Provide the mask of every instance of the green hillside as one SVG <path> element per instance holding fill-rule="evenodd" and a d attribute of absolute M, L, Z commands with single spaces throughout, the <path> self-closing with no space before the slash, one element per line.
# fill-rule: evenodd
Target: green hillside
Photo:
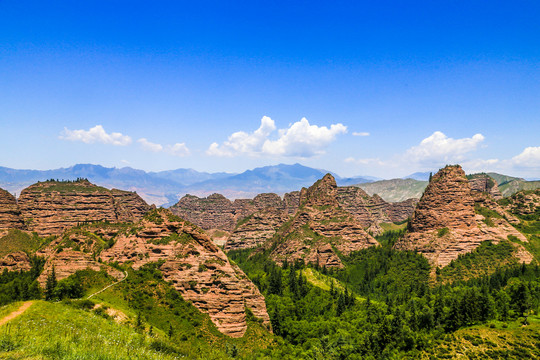
<path fill-rule="evenodd" d="M 6 235 L 0 238 L 0 258 L 8 254 L 19 251 L 27 252 L 31 253 L 36 251 L 42 245 L 47 241 L 37 236 L 37 234 L 31 234 L 15 229 L 10 229 Z"/>
<path fill-rule="evenodd" d="M 499 188 L 503 196 L 506 197 L 510 196 L 520 191 L 525 190 L 534 190 L 540 188 L 540 181 L 527 181 L 520 179 L 514 180 L 500 184 Z"/>
<path fill-rule="evenodd" d="M 355 185 L 361 188 L 370 195 L 377 194 L 386 201 L 391 202 L 396 202 L 403 201 L 410 198 L 420 198 L 428 183 L 427 181 L 422 181 L 411 179 L 394 179 L 390 180 L 385 180 Z"/>

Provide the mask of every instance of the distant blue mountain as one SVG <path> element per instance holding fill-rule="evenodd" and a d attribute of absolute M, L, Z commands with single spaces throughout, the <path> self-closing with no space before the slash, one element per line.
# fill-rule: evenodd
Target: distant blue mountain
<path fill-rule="evenodd" d="M 86 178 L 96 184 L 110 188 L 116 188 L 138 192 L 147 202 L 167 206 L 173 205 L 182 196 L 188 193 L 200 196 L 204 196 L 217 192 L 231 198 L 252 197 L 259 193 L 266 192 L 273 192 L 281 194 L 310 186 L 317 180 L 323 177 L 328 171 L 304 166 L 300 164 L 287 165 L 283 164 L 261 167 L 246 171 L 240 174 L 199 172 L 192 169 L 180 169 L 157 172 L 147 172 L 129 167 L 117 168 L 108 168 L 100 165 L 86 164 L 78 164 L 70 167 L 48 170 L 22 170 L 0 167 L 0 187 L 12 192 L 18 193 L 24 188 L 38 181 L 43 181 L 48 179 L 71 180 L 78 178 Z M 342 178 L 333 173 L 339 186 L 370 182 L 374 178 L 366 177 Z"/>
<path fill-rule="evenodd" d="M 252 170 L 248 170 L 240 174 L 216 180 L 209 180 L 193 184 L 184 188 L 182 192 L 197 195 L 208 195 L 212 193 L 217 192 L 231 198 L 250 197 L 263 192 L 272 192 L 280 194 L 311 186 L 316 181 L 329 172 L 325 170 L 310 168 L 297 163 L 292 165 L 281 164 L 272 166 L 259 167 Z M 339 186 L 370 182 L 371 180 L 362 177 L 352 178 L 342 178 L 333 173 Z"/>

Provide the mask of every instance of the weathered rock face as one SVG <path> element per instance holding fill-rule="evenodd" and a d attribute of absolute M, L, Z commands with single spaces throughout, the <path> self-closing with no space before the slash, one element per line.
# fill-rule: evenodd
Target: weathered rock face
<path fill-rule="evenodd" d="M 279 229 L 273 239 L 265 243 L 265 248 L 275 247 L 270 256 L 279 264 L 285 261 L 292 262 L 299 260 L 306 262 L 316 263 L 320 266 L 333 267 L 343 267 L 342 263 L 338 256 L 336 250 L 345 255 L 370 246 L 378 245 L 377 241 L 363 230 L 362 224 L 351 214 L 340 207 L 338 200 L 338 191 L 335 180 L 332 175 L 328 174 L 308 189 L 302 189 L 300 196 L 300 207 L 293 218 Z"/>
<path fill-rule="evenodd" d="M 404 201 L 393 203 L 388 203 L 376 194 L 370 197 L 363 189 L 353 186 L 338 187 L 338 201 L 342 208 L 354 215 L 357 220 L 366 228 L 382 222 L 398 222 L 403 221 L 412 216 L 418 200 L 416 199 L 409 199 Z"/>
<path fill-rule="evenodd" d="M 18 251 L 7 255 L 0 259 L 0 270 L 3 271 L 5 270 L 10 271 L 27 271 L 31 269 L 32 265 L 28 254 L 22 251 Z"/>
<path fill-rule="evenodd" d="M 6 230 L 14 228 L 17 229 L 24 229 L 24 223 L 22 219 L 20 211 L 16 200 L 14 196 L 8 192 L 0 188 L 0 236 L 2 236 L 8 231 Z"/>
<path fill-rule="evenodd" d="M 247 215 L 240 214 L 240 210 L 233 207 L 233 203 L 222 195 L 218 194 L 213 194 L 205 198 L 201 198 L 191 195 L 186 195 L 176 204 L 170 208 L 173 213 L 201 227 L 206 230 L 211 229 L 218 229 L 228 231 L 233 230 L 239 218 L 247 216 Z M 242 202 L 236 201 L 237 206 Z"/>
<path fill-rule="evenodd" d="M 257 212 L 249 216 L 246 221 L 237 225 L 227 240 L 224 247 L 226 251 L 253 248 L 261 245 L 269 239 L 272 238 L 278 228 L 291 217 L 284 211 L 277 209 L 268 208 L 268 209 Z"/>
<path fill-rule="evenodd" d="M 141 218 L 143 213 L 151 209 L 137 194 L 118 190 L 113 191 L 94 185 L 86 180 L 74 182 L 64 182 L 48 181 L 35 184 L 23 190 L 19 198 L 19 205 L 23 219 L 29 230 L 35 231 L 41 236 L 56 235 L 61 234 L 63 230 L 75 226 L 79 223 L 99 221 L 118 222 L 133 222 Z"/>
<path fill-rule="evenodd" d="M 457 166 L 447 166 L 434 175 L 423 196 L 417 206 L 409 226 L 409 231 L 404 238 L 396 243 L 396 248 L 404 250 L 415 250 L 427 257 L 433 265 L 444 267 L 460 255 L 473 251 L 484 241 L 491 241 L 495 243 L 506 240 L 511 236 L 515 236 L 519 241 L 527 242 L 526 238 L 511 226 L 505 218 L 512 219 L 511 215 L 506 213 L 493 200 L 489 194 L 470 190 L 470 186 L 461 167 Z M 522 261 L 530 262 L 533 256 L 521 245 L 513 243 L 516 248 L 516 256 Z M 501 214 L 493 218 L 487 219 L 481 213 L 487 213 L 482 208 Z M 480 213 L 475 213 L 475 203 L 477 209 Z"/>
<path fill-rule="evenodd" d="M 129 219 L 130 222 L 136 222 L 140 220 L 151 208 L 138 194 L 134 192 L 121 190 L 117 189 L 112 189 L 111 192 L 116 204 L 117 212 L 120 213 L 121 209 L 124 209 L 125 214 L 119 214 L 118 219 L 124 222 Z"/>
<path fill-rule="evenodd" d="M 268 209 L 272 209 L 271 213 L 275 216 L 281 217 L 281 213 L 294 214 L 298 208 L 299 196 L 299 191 L 285 194 L 283 201 L 277 194 L 271 193 L 265 193 L 257 195 L 254 199 L 238 199 L 231 201 L 219 194 L 214 194 L 205 198 L 201 198 L 191 195 L 186 195 L 176 204 L 170 208 L 173 213 L 197 225 L 206 230 L 221 230 L 231 233 L 236 229 L 238 222 L 258 212 L 267 212 Z"/>
<path fill-rule="evenodd" d="M 241 337 L 247 329 L 245 307 L 250 308 L 256 317 L 263 319 L 263 323 L 269 327 L 270 323 L 264 299 L 256 287 L 237 266 L 230 263 L 226 255 L 215 245 L 205 233 L 194 225 L 184 221 L 167 210 L 160 209 L 153 211 L 130 231 L 120 234 L 111 248 L 102 252 L 100 256 L 103 261 L 132 262 L 135 269 L 149 262 L 164 261 L 160 268 L 166 281 L 170 281 L 186 300 L 190 301 L 202 311 L 207 313 L 220 331 L 233 337 Z"/>
<path fill-rule="evenodd" d="M 499 200 L 503 197 L 499 189 L 496 181 L 487 174 L 476 174 L 469 177 L 469 182 L 472 190 L 480 192 L 486 192 L 490 194 L 495 200 Z"/>
<path fill-rule="evenodd" d="M 360 188 L 352 186 L 332 188 L 329 194 L 310 194 L 309 197 L 329 206 L 341 208 L 354 216 L 359 225 L 374 235 L 382 233 L 383 229 L 378 225 L 382 222 L 399 222 L 411 217 L 417 202 L 416 198 L 397 203 L 387 203 L 377 195 L 369 196 Z M 272 237 L 281 225 L 287 221 L 290 215 L 297 211 L 301 195 L 304 200 L 308 197 L 308 190 L 304 189 L 302 195 L 298 192 L 286 194 L 281 204 L 276 200 L 266 210 L 257 212 L 249 216 L 247 220 L 237 224 L 225 245 L 225 250 L 233 250 L 257 247 Z M 326 206 L 315 204 L 313 206 Z M 321 184 L 322 188 L 326 184 Z"/>
<path fill-rule="evenodd" d="M 464 229 L 476 226 L 475 220 L 474 203 L 471 193 L 470 186 L 463 170 L 458 166 L 447 166 L 434 175 L 417 206 L 408 229 L 412 232 L 445 228 L 443 227 Z"/>

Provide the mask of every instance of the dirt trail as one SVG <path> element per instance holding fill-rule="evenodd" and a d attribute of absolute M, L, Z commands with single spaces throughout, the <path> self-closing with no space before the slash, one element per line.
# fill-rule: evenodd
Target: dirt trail
<path fill-rule="evenodd" d="M 94 296 L 100 293 L 117 284 L 127 279 L 128 275 L 128 272 L 126 271 L 124 271 L 125 277 L 122 279 L 112 284 L 111 284 L 96 292 L 87 297 L 87 299 L 89 299 Z"/>
<path fill-rule="evenodd" d="M 0 320 L 0 326 L 1 326 L 20 315 L 24 313 L 33 303 L 33 301 L 26 301 L 16 310 L 12 312 Z"/>

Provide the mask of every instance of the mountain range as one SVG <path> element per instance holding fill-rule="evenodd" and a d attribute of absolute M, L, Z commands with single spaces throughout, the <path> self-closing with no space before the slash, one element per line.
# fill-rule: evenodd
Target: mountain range
<path fill-rule="evenodd" d="M 411 198 L 419 198 L 427 185 L 430 172 L 417 172 L 400 179 L 383 180 L 372 176 L 344 177 L 323 169 L 312 168 L 297 163 L 292 165 L 284 164 L 261 167 L 239 173 L 219 172 L 215 173 L 201 172 L 191 169 L 179 169 L 156 172 L 148 172 L 130 167 L 112 168 L 91 164 L 77 164 L 71 167 L 48 170 L 23 170 L 0 167 L 0 187 L 12 193 L 20 193 L 22 189 L 36 182 L 50 179 L 69 180 L 84 178 L 100 186 L 135 191 L 148 203 L 166 207 L 174 205 L 182 196 L 188 194 L 204 197 L 215 193 L 219 193 L 232 200 L 240 198 L 252 198 L 261 193 L 275 193 L 281 196 L 288 192 L 299 190 L 303 187 L 308 187 L 327 173 L 333 174 L 338 186 L 357 185 L 370 195 L 377 194 L 386 201 L 392 202 L 401 201 Z M 502 196 L 509 196 L 520 190 L 530 190 L 540 187 L 540 181 L 528 181 L 524 179 L 495 173 L 487 173 L 498 183 Z"/>
<path fill-rule="evenodd" d="M 70 167 L 48 170 L 22 170 L 0 167 L 0 187 L 12 193 L 19 193 L 24 188 L 38 181 L 44 181 L 49 179 L 72 180 L 79 178 L 85 178 L 95 184 L 109 188 L 117 188 L 136 192 L 148 202 L 161 206 L 169 206 L 174 204 L 185 194 L 205 196 L 218 192 L 231 199 L 240 198 L 251 198 L 260 193 L 271 192 L 281 194 L 309 186 L 330 171 L 307 167 L 300 164 L 287 165 L 283 164 L 256 168 L 239 174 L 222 172 L 214 173 L 201 172 L 191 169 L 180 169 L 156 172 L 148 172 L 128 167 L 118 168 L 111 168 L 90 164 L 78 164 Z M 363 177 L 343 178 L 333 173 L 339 185 L 349 185 L 369 182 L 380 179 L 373 177 Z"/>

